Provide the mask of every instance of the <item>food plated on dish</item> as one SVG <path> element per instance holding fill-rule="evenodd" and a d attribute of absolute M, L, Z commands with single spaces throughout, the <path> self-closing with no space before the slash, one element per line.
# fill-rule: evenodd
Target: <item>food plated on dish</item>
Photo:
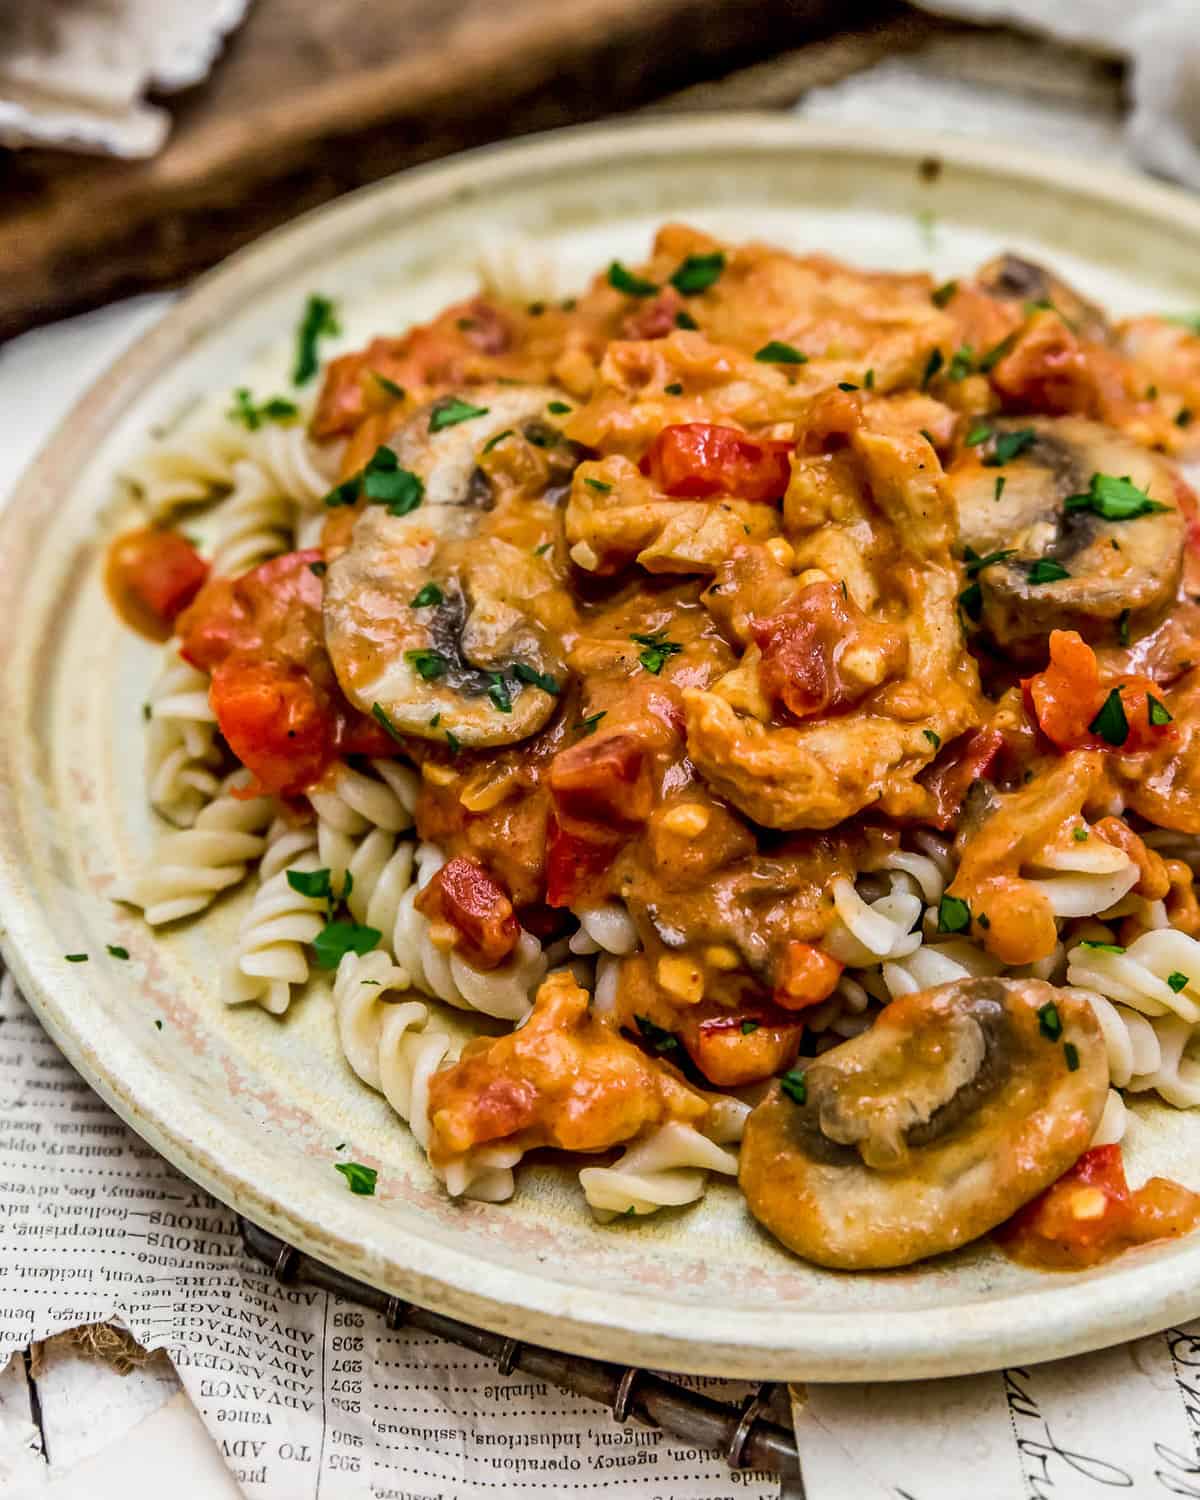
<path fill-rule="evenodd" d="M 315 377 L 335 308 L 313 297 L 300 329 L 294 391 L 236 389 L 223 420 L 163 439 L 133 473 L 151 522 L 109 549 L 109 592 L 129 622 L 167 640 L 165 666 L 146 703 L 150 801 L 175 826 L 123 894 L 153 925 L 193 917 L 247 877 L 258 882 L 221 982 L 225 998 L 284 1013 L 313 968 L 329 969 L 345 1059 L 408 1123 L 449 1192 L 502 1201 L 523 1155 L 547 1146 L 578 1154 L 582 1192 L 599 1218 L 636 1217 L 697 1200 L 712 1175 L 738 1179 L 754 1217 L 805 1258 L 844 1269 L 904 1265 L 994 1230 L 1020 1259 L 1077 1265 L 1191 1226 L 1193 1196 L 1160 1178 L 1131 1193 L 1119 1163 L 1125 1093 L 1152 1090 L 1179 1107 L 1200 1102 L 1188 1041 L 1200 1017 L 1200 912 L 1192 889 L 1200 822 L 1196 505 L 1177 469 L 1200 398 L 1200 337 L 1154 316 L 1116 324 L 1043 269 L 1008 255 L 954 281 L 874 271 L 666 226 L 645 265 L 613 263 L 574 299 L 499 286 L 333 360 Z M 438 1017 L 447 1005 L 485 1018 L 461 1052 Z M 186 541 L 184 511 L 213 504 L 209 556 Z"/>

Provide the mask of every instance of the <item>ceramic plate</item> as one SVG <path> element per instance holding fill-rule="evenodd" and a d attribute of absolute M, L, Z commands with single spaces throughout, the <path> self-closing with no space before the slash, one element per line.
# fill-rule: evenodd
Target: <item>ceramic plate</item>
<path fill-rule="evenodd" d="M 153 429 L 202 392 L 227 391 L 284 350 L 305 296 L 316 289 L 345 301 L 348 340 L 424 318 L 474 286 L 473 260 L 481 243 L 521 231 L 555 255 L 568 284 L 614 257 L 636 261 L 660 221 L 679 217 L 735 239 L 752 235 L 881 267 L 932 267 L 940 278 L 968 269 L 1004 246 L 1045 258 L 1116 312 L 1200 306 L 1200 206 L 1179 194 L 1115 172 L 965 141 L 829 130 L 771 118 L 720 115 L 577 131 L 472 154 L 359 192 L 265 239 L 201 281 L 77 406 L 28 473 L 0 523 L 0 887 L 6 957 L 43 1022 L 81 1073 L 148 1142 L 225 1202 L 317 1257 L 416 1302 L 527 1340 L 644 1365 L 729 1375 L 876 1380 L 952 1374 L 1043 1359 L 1118 1341 L 1200 1312 L 1200 1236 L 1136 1253 L 1088 1274 L 1037 1275 L 1008 1263 L 987 1244 L 904 1271 L 849 1277 L 798 1262 L 754 1226 L 736 1189 L 717 1181 L 699 1206 L 605 1227 L 593 1224 L 571 1169 L 549 1163 L 523 1170 L 516 1200 L 503 1206 L 448 1202 L 387 1105 L 355 1080 L 339 1054 L 327 990 L 318 982 L 281 1022 L 252 1006 L 229 1010 L 219 1001 L 215 974 L 246 897 L 230 896 L 203 919 L 156 936 L 105 894 L 145 858 L 155 835 L 143 792 L 141 712 L 157 653 L 117 626 L 97 581 L 100 540 L 118 524 L 113 479 Z M 1131 1177 L 1160 1170 L 1200 1188 L 1200 1117 L 1138 1101 L 1129 1136 Z M 379 1166 L 378 1196 L 353 1197 L 332 1162 L 347 1157 Z M 130 963 L 105 958 L 105 944 L 125 944 Z M 93 961 L 69 966 L 62 955 L 86 948 Z"/>

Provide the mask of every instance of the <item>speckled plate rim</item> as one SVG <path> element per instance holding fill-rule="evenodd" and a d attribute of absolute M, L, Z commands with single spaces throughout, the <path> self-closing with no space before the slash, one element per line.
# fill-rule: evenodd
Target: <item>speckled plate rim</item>
<path fill-rule="evenodd" d="M 0 949 L 42 1023 L 73 1065 L 123 1119 L 174 1165 L 221 1200 L 316 1258 L 418 1303 L 522 1339 L 628 1363 L 702 1373 L 826 1380 L 895 1380 L 960 1374 L 1059 1357 L 1147 1334 L 1200 1312 L 1200 1236 L 1126 1261 L 1119 1273 L 1064 1283 L 1051 1276 L 1038 1289 L 988 1300 L 867 1317 L 860 1311 L 728 1310 L 641 1294 L 623 1294 L 489 1263 L 477 1253 L 444 1252 L 435 1268 L 420 1235 L 391 1229 L 375 1243 L 349 1195 L 321 1199 L 318 1213 L 292 1183 L 255 1181 L 202 1103 L 170 1093 L 169 1077 L 154 1077 L 125 1037 L 104 1026 L 101 1008 L 90 1004 L 87 967 L 64 969 L 47 925 L 23 879 L 17 800 L 29 705 L 17 696 L 31 661 L 54 651 L 53 642 L 23 640 L 18 626 L 5 626 L 0 650 Z M 42 518 L 49 518 L 60 486 L 160 373 L 284 274 L 319 265 L 340 248 L 365 241 L 400 209 L 468 199 L 481 185 L 596 165 L 597 156 L 615 164 L 715 149 L 785 160 L 809 152 L 836 153 L 866 171 L 871 161 L 928 161 L 1093 202 L 1125 220 L 1151 221 L 1200 243 L 1200 201 L 1126 173 L 966 139 L 903 131 L 868 133 L 758 115 L 711 115 L 575 129 L 477 151 L 365 188 L 268 235 L 208 274 L 91 387 L 58 428 L 16 487 L 0 521 L 0 595 L 8 622 L 15 620 Z"/>

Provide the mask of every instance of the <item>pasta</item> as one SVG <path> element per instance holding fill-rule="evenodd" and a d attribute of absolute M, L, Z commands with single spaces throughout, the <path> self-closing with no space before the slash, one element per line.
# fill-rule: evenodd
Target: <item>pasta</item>
<path fill-rule="evenodd" d="M 939 287 L 922 274 L 870 271 L 668 225 L 636 269 L 615 260 L 571 296 L 556 260 L 522 237 L 490 237 L 479 251 L 479 291 L 409 331 L 387 331 L 328 363 L 319 382 L 207 400 L 130 468 L 128 479 L 157 525 L 115 540 L 105 575 L 125 618 L 171 645 L 148 697 L 148 800 L 175 825 L 123 893 L 154 925 L 197 914 L 257 869 L 220 977 L 223 997 L 283 1017 L 318 966 L 332 968 L 339 1039 L 350 1068 L 407 1124 L 449 1194 L 504 1201 L 527 1154 L 545 1146 L 580 1157 L 583 1198 L 603 1220 L 696 1203 L 715 1177 L 736 1178 L 752 1214 L 797 1254 L 846 1270 L 908 1264 L 1010 1221 L 1078 1265 L 1166 1223 L 1118 1192 L 1119 1142 L 1145 1112 L 1138 1094 L 1181 1108 L 1200 1106 L 1200 835 L 1200 628 L 1186 600 L 1200 591 L 1189 494 L 1171 459 L 1199 441 L 1200 338 L 1150 319 L 1120 326 L 1047 270 L 1007 255 Z M 1054 1207 L 1104 1170 L 1103 1223 L 1093 1237 Z M 1200 1202 L 1170 1186 L 1171 1223 L 1200 1222 Z M 199 506 L 195 542 L 163 522 Z M 308 316 L 300 346 L 318 362 L 326 349 Z"/>

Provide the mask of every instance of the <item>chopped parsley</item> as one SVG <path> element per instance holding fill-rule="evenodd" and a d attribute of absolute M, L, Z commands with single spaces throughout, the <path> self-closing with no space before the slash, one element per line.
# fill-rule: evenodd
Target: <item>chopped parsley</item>
<path fill-rule="evenodd" d="M 1190 408 L 1182 407 L 1179 411 L 1174 419 L 1175 425 L 1181 428 L 1185 428 L 1191 425 L 1194 415 Z"/>
<path fill-rule="evenodd" d="M 794 1103 L 800 1106 L 806 1105 L 807 1099 L 807 1084 L 804 1070 L 798 1069 L 791 1069 L 783 1074 L 780 1078 L 780 1087 L 782 1092 Z"/>
<path fill-rule="evenodd" d="M 405 651 L 405 658 L 424 681 L 434 680 L 444 675 L 449 665 L 448 659 L 441 653 L 433 649 L 423 648 Z"/>
<path fill-rule="evenodd" d="M 975 553 L 971 547 L 967 546 L 964 550 L 965 573 L 968 579 L 973 579 L 984 569 L 1004 561 L 1008 558 L 1015 555 L 1015 549 L 1003 549 L 981 556 Z"/>
<path fill-rule="evenodd" d="M 1121 478 L 1096 472 L 1091 479 L 1088 492 L 1071 496 L 1066 499 L 1064 507 L 1067 513 L 1089 511 L 1108 521 L 1121 521 L 1135 519 L 1144 515 L 1166 511 L 1171 508 L 1153 500 L 1127 476 Z"/>
<path fill-rule="evenodd" d="M 945 362 L 944 356 L 939 348 L 935 347 L 931 350 L 924 369 L 921 381 L 921 389 L 925 389 L 942 368 Z"/>
<path fill-rule="evenodd" d="M 975 919 L 977 925 L 985 931 L 989 929 L 991 925 L 990 920 L 986 913 L 980 912 Z"/>
<path fill-rule="evenodd" d="M 1051 1001 L 1039 1008 L 1038 1012 L 1039 1028 L 1042 1035 L 1053 1042 L 1061 1038 L 1063 1030 L 1062 1022 L 1055 1002 Z"/>
<path fill-rule="evenodd" d="M 234 405 L 226 414 L 229 419 L 243 424 L 248 430 L 257 431 L 265 422 L 285 422 L 295 418 L 300 412 L 295 403 L 283 397 L 272 397 L 257 405 L 253 401 L 250 390 L 245 387 L 238 387 L 234 393 Z"/>
<path fill-rule="evenodd" d="M 548 403 L 547 409 L 551 414 L 560 415 L 567 414 L 572 411 L 572 407 L 568 404 L 559 400 L 555 400 Z"/>
<path fill-rule="evenodd" d="M 1119 689 L 1112 688 L 1096 716 L 1088 726 L 1090 731 L 1098 735 L 1110 745 L 1119 747 L 1125 744 L 1129 733 L 1129 726 Z"/>
<path fill-rule="evenodd" d="M 958 604 L 963 611 L 972 621 L 976 622 L 980 620 L 982 609 L 982 588 L 978 582 L 973 582 L 958 595 Z"/>
<path fill-rule="evenodd" d="M 1078 826 L 1073 831 L 1073 839 L 1077 842 L 1086 842 L 1089 838 L 1089 831 L 1086 827 Z"/>
<path fill-rule="evenodd" d="M 144 702 L 141 707 L 142 715 L 143 720 L 147 722 L 151 720 L 153 712 L 150 703 Z"/>
<path fill-rule="evenodd" d="M 541 673 L 522 662 L 515 662 L 513 668 L 513 674 L 522 683 L 538 687 L 551 696 L 557 696 L 559 692 L 559 685 L 555 679 L 548 674 Z"/>
<path fill-rule="evenodd" d="M 372 704 L 371 715 L 397 743 L 404 744 L 404 737 L 391 721 L 386 711 L 380 703 L 376 702 Z"/>
<path fill-rule="evenodd" d="M 364 954 L 373 950 L 378 944 L 382 936 L 381 930 L 344 920 L 330 920 L 313 941 L 312 945 L 318 967 L 327 970 L 336 969 L 341 960 L 347 953 Z"/>
<path fill-rule="evenodd" d="M 953 382 L 960 382 L 972 373 L 974 358 L 971 346 L 964 344 L 953 354 L 946 370 L 947 378 Z"/>
<path fill-rule="evenodd" d="M 941 738 L 935 731 L 925 728 L 922 732 L 923 735 L 935 749 L 939 749 L 941 745 Z"/>
<path fill-rule="evenodd" d="M 355 1162 L 335 1163 L 335 1169 L 345 1177 L 350 1190 L 354 1195 L 371 1196 L 375 1195 L 377 1180 L 377 1170 Z"/>
<path fill-rule="evenodd" d="M 325 576 L 327 569 L 327 564 L 323 561 L 315 561 L 308 565 L 310 571 L 314 576 L 321 577 Z"/>
<path fill-rule="evenodd" d="M 957 292 L 958 284 L 956 280 L 950 280 L 933 291 L 931 298 L 934 305 L 943 309 L 953 298 Z"/>
<path fill-rule="evenodd" d="M 981 421 L 973 425 L 966 435 L 965 442 L 966 446 L 977 446 L 990 439 L 993 434 L 993 428 L 986 422 Z"/>
<path fill-rule="evenodd" d="M 424 496 L 424 484 L 418 475 L 399 465 L 396 454 L 391 448 L 380 445 L 363 470 L 363 488 L 368 501 L 386 505 L 390 515 L 403 516 L 419 507 Z"/>
<path fill-rule="evenodd" d="M 430 720 L 428 725 L 432 728 L 437 728 L 440 724 L 441 718 L 441 714 L 439 710 Z"/>
<path fill-rule="evenodd" d="M 1126 950 L 1124 946 L 1113 943 L 1089 940 L 1082 940 L 1080 946 L 1089 950 L 1117 955 L 1125 954 Z"/>
<path fill-rule="evenodd" d="M 684 388 L 682 384 L 678 382 L 674 382 L 664 386 L 664 393 L 675 396 L 679 396 L 683 394 Z"/>
<path fill-rule="evenodd" d="M 66 961 L 70 963 L 83 963 L 89 961 L 89 955 L 86 953 L 73 953 L 64 955 Z"/>
<path fill-rule="evenodd" d="M 918 432 L 927 442 L 930 446 L 936 449 L 937 445 L 933 435 L 927 429 L 923 428 Z"/>
<path fill-rule="evenodd" d="M 606 711 L 600 711 L 583 719 L 577 723 L 575 727 L 585 736 L 593 733 L 599 723 L 606 715 Z"/>
<path fill-rule="evenodd" d="M 999 467 L 1018 457 L 1032 446 L 1037 441 L 1037 433 L 1031 427 L 997 435 L 993 451 L 981 460 L 985 467 Z"/>
<path fill-rule="evenodd" d="M 659 1026 L 648 1018 L 641 1015 L 635 1015 L 634 1019 L 642 1040 L 656 1053 L 660 1055 L 677 1050 L 680 1044 L 676 1034 Z"/>
<path fill-rule="evenodd" d="M 978 369 L 980 373 L 988 374 L 994 369 L 996 365 L 1010 353 L 1016 343 L 1016 332 L 1009 335 L 981 357 L 978 363 Z"/>
<path fill-rule="evenodd" d="M 653 295 L 659 291 L 659 286 L 655 283 L 640 277 L 629 271 L 621 262 L 614 260 L 608 268 L 607 279 L 610 286 L 626 295 L 642 298 Z"/>
<path fill-rule="evenodd" d="M 808 362 L 808 356 L 789 344 L 776 340 L 771 340 L 754 353 L 753 357 L 757 362 L 801 365 Z"/>
<path fill-rule="evenodd" d="M 310 871 L 290 869 L 286 871 L 287 883 L 292 890 L 307 898 L 321 900 L 332 900 L 331 872 L 329 868 L 321 868 Z"/>
<path fill-rule="evenodd" d="M 405 389 L 387 377 L 376 371 L 371 371 L 373 376 L 384 392 L 396 400 L 403 400 L 406 396 Z"/>
<path fill-rule="evenodd" d="M 163 1023 L 161 1019 L 155 1019 L 154 1023 L 156 1030 L 161 1032 L 163 1028 Z"/>
<path fill-rule="evenodd" d="M 1055 560 L 1051 559 L 1038 559 L 1028 569 L 1028 580 L 1031 584 L 1038 585 L 1059 581 L 1071 577 L 1069 571 Z"/>
<path fill-rule="evenodd" d="M 1069 1041 L 1064 1043 L 1064 1055 L 1068 1071 L 1072 1072 L 1077 1071 L 1080 1065 L 1080 1060 L 1077 1047 Z"/>
<path fill-rule="evenodd" d="M 1166 983 L 1174 993 L 1180 993 L 1191 982 L 1189 976 L 1179 971 L 1174 971 L 1166 977 Z"/>
<path fill-rule="evenodd" d="M 437 583 L 431 581 L 424 584 L 410 602 L 410 606 L 414 608 L 422 608 L 441 604 L 444 599 L 443 591 Z"/>
<path fill-rule="evenodd" d="M 514 435 L 514 429 L 510 428 L 501 431 L 488 440 L 481 450 L 482 455 L 490 452 L 501 442 L 506 438 Z"/>
<path fill-rule="evenodd" d="M 128 960 L 130 956 L 129 952 L 124 946 L 112 944 L 106 945 L 106 950 L 111 957 L 121 960 Z"/>
<path fill-rule="evenodd" d="M 610 493 L 613 487 L 611 483 L 593 478 L 587 477 L 584 482 L 592 489 L 600 493 Z"/>
<path fill-rule="evenodd" d="M 718 251 L 707 254 L 690 255 L 682 262 L 670 278 L 671 285 L 683 295 L 695 295 L 708 289 L 720 276 L 725 269 L 726 259 L 724 252 Z"/>
<path fill-rule="evenodd" d="M 675 325 L 677 328 L 689 331 L 697 331 L 699 326 L 696 322 L 692 315 L 685 310 L 681 310 L 675 314 Z"/>
<path fill-rule="evenodd" d="M 682 645 L 667 639 L 664 629 L 649 634 L 632 634 L 630 639 L 645 648 L 639 655 L 639 662 L 645 670 L 653 675 L 659 675 L 668 657 L 682 652 Z"/>
<path fill-rule="evenodd" d="M 329 491 L 324 498 L 324 503 L 327 507 L 352 506 L 358 501 L 361 481 L 361 474 L 355 474 Z"/>
<path fill-rule="evenodd" d="M 297 331 L 296 357 L 292 376 L 293 384 L 297 386 L 303 385 L 316 374 L 318 367 L 317 345 L 321 337 L 337 335 L 340 331 L 334 301 L 315 293 L 307 299 L 305 311 Z"/>
<path fill-rule="evenodd" d="M 1158 727 L 1164 726 L 1173 722 L 1173 716 L 1161 702 L 1151 694 L 1147 694 L 1148 716 L 1150 725 Z"/>
<path fill-rule="evenodd" d="M 545 555 L 552 549 L 554 545 L 553 541 L 549 541 L 539 545 L 534 550 L 534 556 L 540 557 Z"/>
<path fill-rule="evenodd" d="M 435 433 L 488 413 L 489 408 L 476 406 L 456 396 L 451 396 L 436 403 L 431 410 L 428 427 L 429 433 Z"/>
<path fill-rule="evenodd" d="M 446 743 L 449 750 L 452 755 L 457 755 L 461 748 L 461 743 L 452 731 L 448 729 L 445 732 Z"/>
<path fill-rule="evenodd" d="M 512 710 L 512 704 L 507 685 L 502 675 L 494 672 L 491 676 L 491 683 L 488 689 L 488 697 L 495 708 L 501 713 L 510 714 Z"/>
<path fill-rule="evenodd" d="M 859 390 L 859 386 L 850 382 L 838 382 L 838 389 L 845 392 L 855 392 Z"/>
<path fill-rule="evenodd" d="M 740 1026 L 741 1034 L 746 1035 L 753 1034 L 759 1027 L 761 1023 L 751 1018 L 747 1018 L 742 1021 Z"/>
<path fill-rule="evenodd" d="M 938 933 L 956 933 L 968 930 L 971 922 L 971 914 L 968 901 L 946 894 L 941 897 L 938 912 Z"/>
<path fill-rule="evenodd" d="M 1124 609 L 1118 617 L 1117 635 L 1120 645 L 1127 648 L 1130 643 L 1130 609 Z"/>
<path fill-rule="evenodd" d="M 875 387 L 875 373 L 873 368 L 869 368 L 865 373 L 863 380 L 863 387 L 867 390 L 873 390 Z"/>
<path fill-rule="evenodd" d="M 997 476 L 995 483 L 993 501 L 998 502 L 1001 498 L 1006 482 L 1006 476 Z"/>

